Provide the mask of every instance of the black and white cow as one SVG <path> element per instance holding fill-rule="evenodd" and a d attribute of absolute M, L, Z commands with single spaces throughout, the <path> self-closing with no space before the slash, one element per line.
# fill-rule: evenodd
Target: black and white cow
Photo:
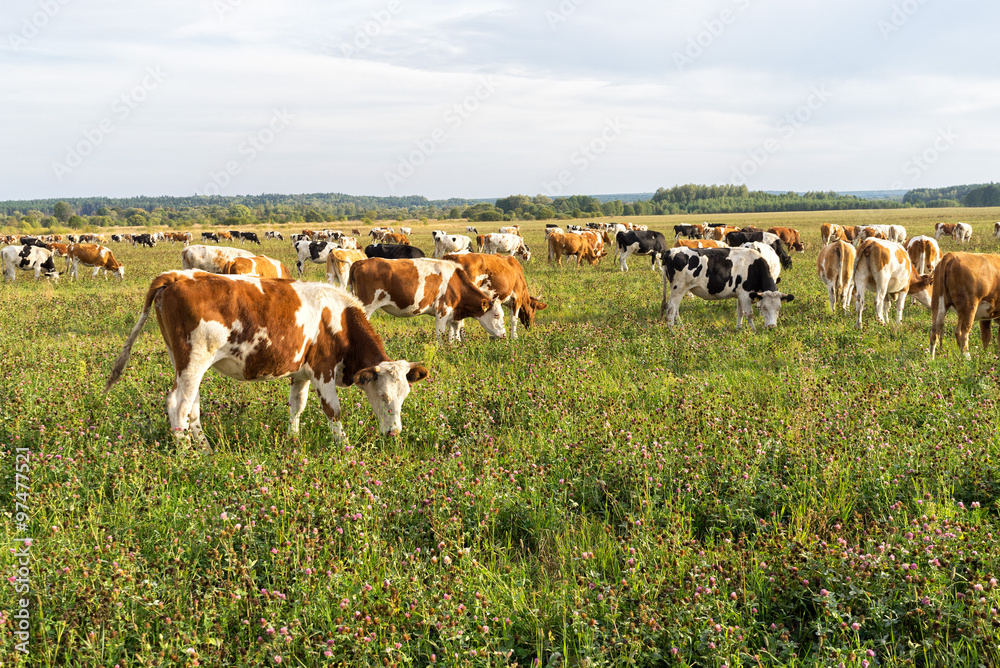
<path fill-rule="evenodd" d="M 787 270 L 792 269 L 792 260 L 783 241 L 777 235 L 759 230 L 755 231 L 743 231 L 731 232 L 726 235 L 726 243 L 732 247 L 741 247 L 748 243 L 755 242 L 761 242 L 766 244 L 772 248 L 777 255 L 782 267 Z"/>
<path fill-rule="evenodd" d="M 26 245 L 22 246 L 12 245 L 3 248 L 0 254 L 3 266 L 4 278 L 9 281 L 14 281 L 16 277 L 16 270 L 34 271 L 36 281 L 43 274 L 49 278 L 58 278 L 59 274 L 55 266 L 52 253 L 50 250 L 38 246 Z"/>
<path fill-rule="evenodd" d="M 703 237 L 703 228 L 701 226 L 693 225 L 674 225 L 675 236 L 675 240 L 682 236 L 693 239 L 699 239 Z"/>
<path fill-rule="evenodd" d="M 260 241 L 257 234 L 254 232 L 240 232 L 239 237 L 242 245 L 245 241 L 249 241 L 260 245 Z"/>
<path fill-rule="evenodd" d="M 132 236 L 132 240 L 133 246 L 138 245 L 146 246 L 150 248 L 154 247 L 156 245 L 156 241 L 151 234 L 137 234 Z"/>
<path fill-rule="evenodd" d="M 32 236 L 23 236 L 19 238 L 19 244 L 26 246 L 34 246 L 45 249 L 50 249 L 49 245 L 40 239 L 36 237 Z"/>
<path fill-rule="evenodd" d="M 411 245 L 395 244 L 372 244 L 365 247 L 364 252 L 368 258 L 399 259 L 408 259 L 425 258 L 425 253 L 420 249 Z"/>
<path fill-rule="evenodd" d="M 681 247 L 660 253 L 663 270 L 663 296 L 661 306 L 661 314 L 671 326 L 677 320 L 682 299 L 689 292 L 705 300 L 737 299 L 737 327 L 741 327 L 745 315 L 754 330 L 752 305 L 757 302 L 766 327 L 776 327 L 782 302 L 792 301 L 794 296 L 779 292 L 765 260 L 757 251 L 747 248 L 729 248 L 693 249 Z"/>
<path fill-rule="evenodd" d="M 280 232 L 276 231 L 265 231 L 265 239 L 271 239 L 284 240 L 284 238 Z"/>
<path fill-rule="evenodd" d="M 627 259 L 631 254 L 644 255 L 651 255 L 654 271 L 659 263 L 659 254 L 669 249 L 663 234 L 655 231 L 619 231 L 616 236 L 619 266 L 621 271 L 628 271 Z"/>
<path fill-rule="evenodd" d="M 203 241 L 213 241 L 218 242 L 219 238 L 217 234 L 212 232 L 202 232 L 201 237 Z"/>
<path fill-rule="evenodd" d="M 315 263 L 325 265 L 330 252 L 338 248 L 337 244 L 332 242 L 318 241 L 311 241 L 307 238 L 303 238 L 293 243 L 296 251 L 297 257 L 296 267 L 300 276 L 304 273 L 304 265 L 306 261 L 311 261 Z"/>

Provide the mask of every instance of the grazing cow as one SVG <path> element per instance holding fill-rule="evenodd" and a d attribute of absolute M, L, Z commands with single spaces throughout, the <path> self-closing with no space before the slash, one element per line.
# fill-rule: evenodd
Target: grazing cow
<path fill-rule="evenodd" d="M 479 288 L 491 299 L 496 299 L 510 311 L 511 337 L 517 339 L 517 323 L 518 319 L 529 330 L 534 324 L 536 311 L 546 309 L 548 305 L 540 301 L 540 296 L 536 298 L 529 295 L 528 288 L 523 269 L 519 262 L 513 257 L 472 253 L 446 255 L 443 259 L 455 262 L 461 265 Z"/>
<path fill-rule="evenodd" d="M 837 224 L 823 223 L 820 228 L 822 245 L 827 245 L 839 240 L 846 240 L 846 236 L 843 227 Z"/>
<path fill-rule="evenodd" d="M 201 426 L 199 386 L 209 368 L 240 381 L 291 378 L 289 433 L 298 434 L 300 415 L 304 409 L 310 384 L 315 387 L 335 441 L 346 442 L 336 388 L 356 385 L 364 391 L 384 434 L 391 436 L 401 433 L 401 408 L 412 384 L 428 376 L 426 367 L 403 360 L 390 361 L 379 335 L 373 330 L 358 301 L 341 290 L 325 284 L 235 276 L 219 276 L 196 271 L 172 271 L 159 275 L 150 285 L 140 317 L 128 337 L 105 386 L 106 393 L 121 376 L 129 360 L 131 349 L 155 303 L 158 323 L 175 370 L 174 387 L 166 400 L 171 429 L 181 444 L 192 438 L 204 448 L 210 450 Z"/>
<path fill-rule="evenodd" d="M 768 229 L 769 233 L 774 234 L 779 237 L 788 248 L 796 252 L 804 253 L 804 247 L 800 239 L 799 232 L 793 228 L 785 227 L 773 227 Z"/>
<path fill-rule="evenodd" d="M 728 233 L 739 231 L 738 228 L 731 226 L 719 224 L 712 224 L 706 232 L 705 237 L 719 241 L 724 241 Z"/>
<path fill-rule="evenodd" d="M 354 237 L 346 236 L 342 236 L 334 242 L 339 248 L 347 250 L 360 250 L 360 246 L 358 242 Z"/>
<path fill-rule="evenodd" d="M 303 275 L 305 262 L 310 261 L 319 264 L 326 264 L 327 257 L 331 251 L 336 249 L 337 245 L 332 242 L 316 241 L 312 241 L 308 239 L 301 239 L 293 243 L 297 257 L 296 266 L 299 277 Z"/>
<path fill-rule="evenodd" d="M 410 241 L 405 234 L 391 233 L 386 233 L 379 239 L 380 243 L 389 244 L 410 245 Z"/>
<path fill-rule="evenodd" d="M 284 240 L 283 236 L 280 232 L 271 230 L 272 231 L 265 231 L 265 239 Z"/>
<path fill-rule="evenodd" d="M 675 237 L 675 241 L 682 236 L 691 239 L 702 239 L 708 227 L 704 225 L 674 225 Z"/>
<path fill-rule="evenodd" d="M 950 236 L 955 240 L 964 243 L 970 241 L 972 234 L 972 228 L 968 223 L 935 223 L 935 234 L 934 238 L 939 241 L 942 236 Z"/>
<path fill-rule="evenodd" d="M 175 242 L 180 242 L 187 246 L 191 240 L 193 235 L 190 233 L 174 233 L 172 232 L 165 235 L 165 240 L 169 240 L 172 246 Z"/>
<path fill-rule="evenodd" d="M 264 278 L 292 278 L 290 272 L 280 261 L 264 256 L 254 256 L 252 257 L 239 257 L 232 259 L 221 273 L 229 275 L 243 275 Z"/>
<path fill-rule="evenodd" d="M 698 249 L 675 248 L 660 253 L 663 275 L 663 296 L 661 304 L 661 317 L 666 317 L 668 325 L 673 325 L 679 314 L 679 307 L 685 294 L 689 292 L 705 300 L 737 299 L 737 328 L 741 327 L 744 315 L 748 319 L 753 330 L 753 304 L 757 302 L 766 328 L 776 327 L 782 303 L 793 301 L 793 295 L 779 292 L 769 270 L 767 262 L 757 251 L 745 248 Z"/>
<path fill-rule="evenodd" d="M 959 349 L 966 359 L 971 358 L 968 348 L 971 329 L 974 322 L 979 322 L 984 351 L 988 349 L 991 339 L 991 322 L 1000 316 L 1000 256 L 992 254 L 949 252 L 942 259 L 934 271 L 931 303 L 932 321 L 930 332 L 930 355 L 933 359 L 942 340 L 945 317 L 949 309 L 954 308 L 957 314 L 956 341 Z"/>
<path fill-rule="evenodd" d="M 632 254 L 652 256 L 653 269 L 656 270 L 659 262 L 660 254 L 668 249 L 664 235 L 654 231 L 628 231 L 617 233 L 616 238 L 619 267 L 624 272 L 629 270 L 627 260 Z"/>
<path fill-rule="evenodd" d="M 512 256 L 517 256 L 524 260 L 525 263 L 529 263 L 531 255 L 529 247 L 525 243 L 523 238 L 516 234 L 510 233 L 491 233 L 484 236 L 481 252 L 487 254 L 494 254 L 505 253 Z"/>
<path fill-rule="evenodd" d="M 503 234 L 511 234 L 521 236 L 520 231 L 520 225 L 514 225 L 512 226 L 504 226 L 499 228 L 498 233 Z"/>
<path fill-rule="evenodd" d="M 212 232 L 202 232 L 201 237 L 203 241 L 212 241 L 219 242 L 219 238 L 217 234 Z"/>
<path fill-rule="evenodd" d="M 1000 238 L 1000 222 L 995 222 L 994 225 L 994 231 L 993 236 L 996 238 Z"/>
<path fill-rule="evenodd" d="M 226 274 L 230 263 L 237 258 L 250 258 L 254 257 L 253 253 L 239 248 L 198 245 L 190 245 L 182 250 L 182 269 L 187 270 L 195 269 L 216 274 Z"/>
<path fill-rule="evenodd" d="M 326 260 L 327 266 L 326 272 L 327 280 L 330 284 L 346 289 L 348 284 L 349 274 L 350 268 L 353 263 L 367 258 L 367 256 L 359 250 L 353 249 L 336 249 L 329 253 Z"/>
<path fill-rule="evenodd" d="M 361 229 L 359 228 L 353 228 L 352 230 L 352 234 L 357 237 L 357 236 L 361 236 L 363 233 Z"/>
<path fill-rule="evenodd" d="M 478 235 L 478 230 L 473 226 L 466 226 L 466 231 Z"/>
<path fill-rule="evenodd" d="M 931 276 L 917 274 L 905 249 L 897 243 L 879 239 L 870 238 L 862 240 L 858 246 L 854 272 L 857 316 L 857 326 L 861 327 L 866 291 L 875 293 L 875 314 L 880 323 L 885 324 L 889 320 L 889 299 L 896 299 L 897 322 L 901 322 L 907 294 L 913 295 L 918 302 L 929 308 L 931 304 Z"/>
<path fill-rule="evenodd" d="M 555 233 L 548 236 L 548 257 L 550 265 L 554 259 L 557 266 L 562 266 L 562 257 L 576 257 L 576 267 L 584 260 L 595 266 L 599 263 L 600 257 L 594 248 L 590 236 L 581 234 L 563 234 Z"/>
<path fill-rule="evenodd" d="M 917 273 L 923 275 L 931 274 L 942 256 L 939 245 L 935 239 L 927 236 L 921 235 L 910 239 L 906 245 L 906 250 Z"/>
<path fill-rule="evenodd" d="M 78 268 L 80 264 L 95 268 L 91 277 L 95 277 L 102 271 L 105 280 L 110 272 L 120 280 L 124 278 L 124 266 L 117 261 L 109 248 L 94 244 L 74 244 L 67 247 L 66 252 L 67 262 L 71 264 L 70 273 L 72 279 L 76 279 L 78 274 Z"/>
<path fill-rule="evenodd" d="M 53 242 L 48 244 L 48 249 L 51 250 L 54 257 L 66 257 L 68 260 L 68 249 L 70 244 Z M 67 261 L 67 269 L 69 265 Z"/>
<path fill-rule="evenodd" d="M 411 235 L 412 233 L 412 229 L 413 228 L 409 227 L 400 226 L 400 232 L 404 235 Z"/>
<path fill-rule="evenodd" d="M 698 248 L 728 248 L 729 246 L 724 242 L 711 239 L 677 239 L 675 242 L 674 247 Z"/>
<path fill-rule="evenodd" d="M 840 303 L 844 311 L 848 311 L 854 287 L 853 276 L 856 255 L 856 251 L 853 245 L 842 240 L 836 240 L 821 249 L 817 261 L 819 278 L 826 285 L 830 304 L 831 312 L 836 312 L 836 305 Z"/>
<path fill-rule="evenodd" d="M 151 234 L 136 234 L 132 236 L 132 245 L 135 246 L 137 245 L 144 246 L 151 248 L 156 245 L 156 241 Z M 84 239 L 82 235 L 80 239 Z"/>
<path fill-rule="evenodd" d="M 434 258 L 440 258 L 449 253 L 472 252 L 472 242 L 470 237 L 462 235 L 454 235 L 440 234 L 434 238 L 435 245 L 434 252 Z"/>
<path fill-rule="evenodd" d="M 369 318 L 377 310 L 381 309 L 396 317 L 410 317 L 423 314 L 435 317 L 435 330 L 438 337 L 459 341 L 464 333 L 459 321 L 474 316 L 489 334 L 496 337 L 503 337 L 505 333 L 503 309 L 499 301 L 490 299 L 476 284 L 460 265 L 451 261 L 425 258 L 388 260 L 380 258 L 369 258 L 351 264 L 348 288 L 359 298 Z"/>
<path fill-rule="evenodd" d="M 364 252 L 368 258 L 395 259 L 417 259 L 425 257 L 425 253 L 417 247 L 413 246 L 393 244 L 372 244 L 365 247 Z"/>
<path fill-rule="evenodd" d="M 761 242 L 766 244 L 774 250 L 780 260 L 781 266 L 787 270 L 791 269 L 793 265 L 792 260 L 780 238 L 772 233 L 765 232 L 759 230 L 746 232 L 742 231 L 731 232 L 727 234 L 725 239 L 727 244 L 732 247 L 740 247 L 751 242 Z"/>
<path fill-rule="evenodd" d="M 51 250 L 42 247 L 29 245 L 12 245 L 3 248 L 0 252 L 0 259 L 2 259 L 5 280 L 13 282 L 16 278 L 16 270 L 34 271 L 36 282 L 43 273 L 48 278 L 58 279 L 59 274 L 55 266 Z"/>
<path fill-rule="evenodd" d="M 258 236 L 255 232 L 239 232 L 241 244 L 247 241 L 260 245 L 261 243 Z"/>
<path fill-rule="evenodd" d="M 112 234 L 111 237 L 111 241 L 114 242 L 122 242 L 122 235 L 118 234 Z"/>
<path fill-rule="evenodd" d="M 594 251 L 598 257 L 604 257 L 607 253 L 606 244 L 611 244 L 611 238 L 606 231 L 600 231 L 590 229 L 581 231 L 573 232 L 571 234 L 582 236 L 589 238 Z"/>

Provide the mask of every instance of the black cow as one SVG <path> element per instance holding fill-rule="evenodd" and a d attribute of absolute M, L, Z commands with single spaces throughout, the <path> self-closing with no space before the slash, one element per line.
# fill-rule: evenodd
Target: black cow
<path fill-rule="evenodd" d="M 367 257 L 372 258 L 397 259 L 412 259 L 425 257 L 425 253 L 418 248 L 410 245 L 394 244 L 372 244 L 365 247 L 364 252 Z"/>
<path fill-rule="evenodd" d="M 202 232 L 201 237 L 203 241 L 213 241 L 218 242 L 219 240 L 217 233 L 207 232 Z"/>
<path fill-rule="evenodd" d="M 156 245 L 156 241 L 151 234 L 136 234 L 138 235 L 133 235 L 132 240 L 133 246 L 138 245 L 146 246 L 150 248 L 154 247 Z"/>
<path fill-rule="evenodd" d="M 663 271 L 663 297 L 661 305 L 661 317 L 666 317 L 668 324 L 673 325 L 678 316 L 683 297 L 689 292 L 705 300 L 737 299 L 737 327 L 741 326 L 743 317 L 747 316 L 753 329 L 752 306 L 757 301 L 766 328 L 776 326 L 782 302 L 792 301 L 794 296 L 779 292 L 766 261 L 756 250 L 742 248 L 702 249 L 674 248 L 660 254 Z"/>
<path fill-rule="evenodd" d="M 762 242 L 772 247 L 775 251 L 781 263 L 782 268 L 789 270 L 792 268 L 792 260 L 784 244 L 777 235 L 759 230 L 757 231 L 745 231 L 731 232 L 726 235 L 726 243 L 732 247 L 739 247 L 746 243 L 753 242 Z"/>
<path fill-rule="evenodd" d="M 120 242 L 123 240 L 122 239 L 121 235 L 117 234 L 112 234 L 111 237 L 111 241 L 116 242 Z"/>
<path fill-rule="evenodd" d="M 659 253 L 666 251 L 668 247 L 664 235 L 654 231 L 623 231 L 617 233 L 616 238 L 620 271 L 628 271 L 627 259 L 631 254 L 644 255 L 651 255 L 654 271 L 659 263 Z"/>
<path fill-rule="evenodd" d="M 702 232 L 702 228 L 698 226 L 682 224 L 682 225 L 674 225 L 675 236 L 675 240 L 681 236 L 685 236 L 686 238 L 699 239 L 703 237 Z"/>
<path fill-rule="evenodd" d="M 246 241 L 249 241 L 260 245 L 260 241 L 257 234 L 254 232 L 241 232 L 239 233 L 241 244 Z"/>

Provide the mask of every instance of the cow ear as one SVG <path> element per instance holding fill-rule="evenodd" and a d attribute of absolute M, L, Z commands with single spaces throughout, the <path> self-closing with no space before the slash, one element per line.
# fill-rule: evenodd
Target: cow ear
<path fill-rule="evenodd" d="M 491 303 L 489 299 L 483 298 L 481 301 L 481 309 L 485 314 L 491 307 Z"/>
<path fill-rule="evenodd" d="M 775 285 L 776 285 L 780 284 L 781 280 L 781 277 L 780 277 L 775 280 Z"/>
<path fill-rule="evenodd" d="M 429 377 L 429 370 L 420 364 L 418 363 L 411 363 L 410 368 L 406 375 L 408 383 L 412 384 Z"/>
<path fill-rule="evenodd" d="M 361 370 L 354 375 L 353 382 L 356 385 L 363 385 L 371 382 L 377 379 L 378 373 L 375 367 L 370 367 Z"/>
<path fill-rule="evenodd" d="M 536 310 L 543 310 L 547 308 L 547 304 L 543 302 L 536 300 L 538 299 L 533 298 L 533 305 Z"/>
<path fill-rule="evenodd" d="M 752 301 L 752 302 L 756 303 L 758 301 L 762 299 L 762 295 L 758 292 L 753 291 L 755 292 L 749 292 L 748 294 Z"/>
<path fill-rule="evenodd" d="M 790 294 L 785 294 L 779 299 L 784 302 L 790 302 L 794 300 L 794 295 Z"/>

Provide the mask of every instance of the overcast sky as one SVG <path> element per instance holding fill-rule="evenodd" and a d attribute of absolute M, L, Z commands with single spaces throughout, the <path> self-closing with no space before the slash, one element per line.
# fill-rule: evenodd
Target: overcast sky
<path fill-rule="evenodd" d="M 685 183 L 745 183 L 753 190 L 864 190 L 939 186 L 996 180 L 1000 150 L 1000 88 L 994 34 L 1000 22 L 1000 4 L 966 0 L 732 0 L 678 2 L 575 0 L 498 0 L 465 3 L 404 0 L 5 0 L 0 28 L 0 199 L 99 196 L 336 192 L 371 195 L 424 195 L 430 198 L 642 192 Z"/>

